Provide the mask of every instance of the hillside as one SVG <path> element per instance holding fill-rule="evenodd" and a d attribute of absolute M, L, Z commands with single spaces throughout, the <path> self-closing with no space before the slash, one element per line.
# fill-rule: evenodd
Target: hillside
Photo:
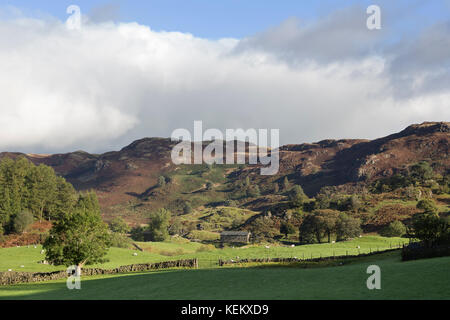
<path fill-rule="evenodd" d="M 281 183 L 286 176 L 291 182 L 301 185 L 308 195 L 312 196 L 325 186 L 335 186 L 349 193 L 359 189 L 378 179 L 389 177 L 422 160 L 430 162 L 437 173 L 446 173 L 450 167 L 450 122 L 426 122 L 409 126 L 403 131 L 375 140 L 324 140 L 319 142 L 294 145 L 285 145 L 280 148 L 280 172 L 274 176 L 260 176 L 258 165 L 217 165 L 212 169 L 201 165 L 185 166 L 176 166 L 171 162 L 170 153 L 176 143 L 164 138 L 145 138 L 134 142 L 120 150 L 99 154 L 92 154 L 80 151 L 63 154 L 42 155 L 1 152 L 0 157 L 17 157 L 22 154 L 36 164 L 43 163 L 52 167 L 59 174 L 63 176 L 79 190 L 92 189 L 96 190 L 105 216 L 126 212 L 130 221 L 140 221 L 141 212 L 148 209 L 166 206 L 176 208 L 180 206 L 182 201 L 188 201 L 197 206 L 211 205 L 231 198 L 229 192 L 235 183 L 243 180 L 248 176 L 252 182 L 260 186 L 262 197 L 244 205 L 251 209 L 260 209 L 266 202 L 279 201 L 279 197 L 273 196 L 270 191 L 274 183 Z M 169 182 L 163 190 L 156 187 L 160 176 L 166 176 Z M 214 185 L 213 190 L 206 190 L 205 185 L 208 181 Z"/>

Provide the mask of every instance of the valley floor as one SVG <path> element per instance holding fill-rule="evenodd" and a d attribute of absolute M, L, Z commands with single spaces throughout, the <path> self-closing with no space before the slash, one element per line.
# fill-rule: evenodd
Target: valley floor
<path fill-rule="evenodd" d="M 259 266 L 215 268 L 207 269 L 159 271 L 108 276 L 89 277 L 82 279 L 81 290 L 68 290 L 65 281 L 57 281 L 0 287 L 0 299 L 49 299 L 53 300 L 68 299 L 154 299 L 168 300 L 191 299 L 223 299 L 227 300 L 254 299 L 272 300 L 281 299 L 450 299 L 450 257 L 437 258 L 404 262 L 400 262 L 400 255 L 398 251 L 356 259 L 341 266 L 313 268 L 285 267 L 273 265 L 263 267 Z M 378 265 L 381 269 L 381 290 L 368 290 L 365 282 L 369 276 L 366 272 L 368 265 Z"/>

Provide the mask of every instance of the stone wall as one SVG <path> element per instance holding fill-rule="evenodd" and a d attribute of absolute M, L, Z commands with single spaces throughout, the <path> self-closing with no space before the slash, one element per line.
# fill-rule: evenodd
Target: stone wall
<path fill-rule="evenodd" d="M 373 252 L 369 253 L 363 253 L 356 255 L 331 256 L 316 258 L 309 259 L 309 258 L 304 259 L 296 258 L 259 258 L 249 259 L 223 260 L 219 259 L 219 266 L 223 266 L 229 264 L 255 263 L 295 263 L 308 261 L 311 262 L 315 262 L 331 260 L 342 259 L 354 258 L 374 255 L 384 253 L 391 251 L 400 250 L 397 248 L 395 249 L 391 249 L 380 251 Z"/>
<path fill-rule="evenodd" d="M 185 259 L 187 260 L 166 261 L 155 263 L 135 264 L 122 266 L 112 269 L 88 268 L 82 269 L 82 276 L 102 275 L 111 274 L 127 273 L 131 272 L 144 271 L 172 268 L 198 268 L 198 259 Z M 21 283 L 37 282 L 62 279 L 67 278 L 68 275 L 65 269 L 64 271 L 59 271 L 43 273 L 21 272 L 0 272 L 0 285 L 9 285 Z"/>

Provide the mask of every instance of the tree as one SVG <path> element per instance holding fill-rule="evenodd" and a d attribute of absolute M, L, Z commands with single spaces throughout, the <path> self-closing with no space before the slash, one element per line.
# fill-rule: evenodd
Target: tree
<path fill-rule="evenodd" d="M 361 206 L 361 202 L 360 198 L 356 195 L 352 195 L 348 200 L 348 202 L 347 206 L 348 210 L 357 211 Z"/>
<path fill-rule="evenodd" d="M 192 212 L 193 210 L 191 204 L 189 202 L 185 202 L 184 206 L 183 207 L 183 212 L 184 214 L 188 214 Z"/>
<path fill-rule="evenodd" d="M 13 222 L 13 227 L 15 232 L 20 234 L 24 232 L 34 221 L 33 216 L 29 211 L 21 211 L 14 217 Z"/>
<path fill-rule="evenodd" d="M 406 226 L 400 221 L 397 220 L 392 222 L 382 230 L 381 234 L 382 236 L 391 237 L 400 237 L 406 234 Z"/>
<path fill-rule="evenodd" d="M 310 214 L 305 215 L 300 225 L 299 230 L 299 239 L 301 243 L 314 243 L 316 233 L 315 226 L 315 220 L 314 215 L 310 213 Z"/>
<path fill-rule="evenodd" d="M 422 161 L 410 167 L 410 176 L 416 180 L 422 182 L 429 179 L 432 179 L 434 174 L 432 168 L 429 163 L 425 161 Z"/>
<path fill-rule="evenodd" d="M 321 209 L 323 210 L 318 210 L 314 212 L 314 220 L 317 240 L 320 244 L 322 236 L 326 235 L 329 243 L 331 243 L 331 235 L 336 232 L 337 224 L 339 216 L 339 212 L 333 210 L 327 209 Z"/>
<path fill-rule="evenodd" d="M 273 192 L 274 194 L 278 194 L 279 192 L 279 185 L 276 181 L 274 184 Z"/>
<path fill-rule="evenodd" d="M 166 185 L 166 178 L 163 176 L 159 176 L 158 181 L 158 186 L 162 188 L 163 187 Z"/>
<path fill-rule="evenodd" d="M 421 200 L 417 203 L 416 208 L 423 210 L 425 214 L 436 214 L 438 213 L 438 209 L 436 205 L 433 200 L 427 199 L 423 199 L 425 200 Z"/>
<path fill-rule="evenodd" d="M 328 194 L 324 193 L 320 193 L 316 195 L 315 199 L 316 199 L 315 203 L 315 207 L 318 209 L 326 209 L 330 207 L 330 204 L 331 200 Z"/>
<path fill-rule="evenodd" d="M 437 213 L 418 213 L 413 216 L 412 229 L 412 236 L 424 242 L 426 247 L 430 247 L 440 242 L 443 240 L 448 241 L 449 237 L 449 223 L 444 219 L 440 218 Z"/>
<path fill-rule="evenodd" d="M 302 188 L 300 185 L 295 185 L 292 189 L 289 194 L 289 199 L 294 206 L 296 207 L 300 207 L 307 198 L 307 197 Z"/>
<path fill-rule="evenodd" d="M 260 190 L 258 185 L 254 185 L 254 186 L 248 188 L 247 191 L 247 196 L 252 197 L 259 197 L 260 195 Z"/>
<path fill-rule="evenodd" d="M 169 220 L 171 216 L 171 212 L 163 208 L 157 211 L 150 214 L 150 221 L 149 225 L 147 229 L 151 241 L 163 241 L 167 239 L 169 235 L 168 229 L 169 225 Z"/>
<path fill-rule="evenodd" d="M 64 215 L 59 217 L 55 222 L 43 246 L 46 251 L 46 259 L 56 265 L 76 265 L 81 268 L 86 264 L 91 264 L 105 261 L 104 258 L 111 244 L 111 240 L 110 233 L 106 224 L 102 221 L 97 199 L 94 193 L 89 193 L 80 197 L 73 211 Z"/>
<path fill-rule="evenodd" d="M 362 232 L 361 227 L 361 223 L 359 219 L 350 217 L 346 214 L 342 212 L 339 216 L 336 226 L 336 229 L 337 241 L 343 241 L 348 239 L 351 238 L 359 236 Z"/>
<path fill-rule="evenodd" d="M 129 232 L 130 230 L 129 226 L 127 224 L 124 219 L 120 217 L 116 217 L 109 223 L 109 227 L 112 232 L 121 234 L 125 234 Z"/>
<path fill-rule="evenodd" d="M 283 181 L 283 189 L 284 191 L 288 191 L 290 187 L 290 183 L 287 177 L 288 176 L 286 176 Z"/>
<path fill-rule="evenodd" d="M 291 234 L 295 233 L 295 227 L 289 222 L 282 222 L 280 226 L 280 233 L 284 234 L 286 238 L 287 238 L 289 234 Z"/>

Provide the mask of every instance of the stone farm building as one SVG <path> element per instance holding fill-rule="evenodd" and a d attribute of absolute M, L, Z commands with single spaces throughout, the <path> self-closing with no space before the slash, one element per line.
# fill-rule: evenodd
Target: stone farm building
<path fill-rule="evenodd" d="M 250 238 L 250 232 L 244 231 L 224 231 L 220 233 L 220 239 L 222 243 L 248 243 Z"/>

